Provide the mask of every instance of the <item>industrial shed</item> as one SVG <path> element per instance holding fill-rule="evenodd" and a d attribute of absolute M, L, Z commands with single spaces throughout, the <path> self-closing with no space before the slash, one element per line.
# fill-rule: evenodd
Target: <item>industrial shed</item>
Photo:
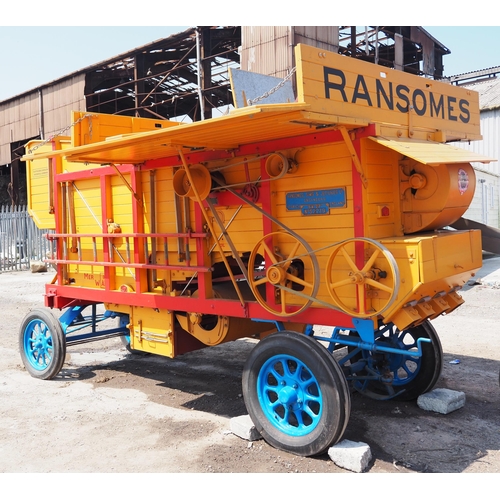
<path fill-rule="evenodd" d="M 450 83 L 469 88 L 479 93 L 481 133 L 483 140 L 456 144 L 465 149 L 487 156 L 496 160 L 485 164 L 473 163 L 476 173 L 476 189 L 474 198 L 470 207 L 464 215 L 464 218 L 472 220 L 494 228 L 500 228 L 500 165 L 498 160 L 500 156 L 500 77 L 500 66 L 459 75 L 449 78 Z"/>
<path fill-rule="evenodd" d="M 0 205 L 21 205 L 26 203 L 25 166 L 19 159 L 24 152 L 24 145 L 31 139 L 47 139 L 57 134 L 68 135 L 71 125 L 69 117 L 72 110 L 146 117 L 161 119 L 197 121 L 211 117 L 213 113 L 224 113 L 233 105 L 229 74 L 230 67 L 285 78 L 294 67 L 293 47 L 300 42 L 377 64 L 436 79 L 443 79 L 443 59 L 450 51 L 420 26 L 309 26 L 305 27 L 285 26 L 198 26 L 100 62 L 21 94 L 0 102 Z"/>

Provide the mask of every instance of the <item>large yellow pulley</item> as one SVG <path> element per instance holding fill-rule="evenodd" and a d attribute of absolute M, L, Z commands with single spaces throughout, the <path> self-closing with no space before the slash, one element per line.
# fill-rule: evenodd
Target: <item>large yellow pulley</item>
<path fill-rule="evenodd" d="M 181 197 L 187 197 L 196 201 L 195 189 L 201 200 L 205 200 L 209 194 L 212 186 L 212 181 L 210 173 L 204 165 L 200 164 L 193 164 L 189 168 L 191 176 L 188 176 L 185 169 L 180 169 L 176 171 L 173 177 L 173 188 L 176 194 Z"/>
<path fill-rule="evenodd" d="M 334 249 L 329 258 L 326 268 L 326 282 L 329 293 L 336 307 L 353 317 L 366 318 L 380 315 L 392 305 L 398 294 L 399 288 L 399 272 L 396 261 L 390 251 L 380 243 L 368 238 L 353 238 L 339 243 Z"/>
<path fill-rule="evenodd" d="M 251 253 L 248 263 L 248 281 L 253 294 L 260 305 L 270 312 L 278 316 L 292 316 L 304 311 L 312 302 L 317 293 L 319 282 L 319 268 L 317 260 L 308 244 L 299 237 L 287 232 L 273 232 L 263 237 L 256 245 Z M 273 296 L 269 296 L 272 291 Z"/>

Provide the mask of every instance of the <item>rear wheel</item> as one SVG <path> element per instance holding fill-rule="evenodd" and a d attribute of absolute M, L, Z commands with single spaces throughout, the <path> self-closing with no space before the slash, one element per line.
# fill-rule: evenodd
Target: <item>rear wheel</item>
<path fill-rule="evenodd" d="M 315 340 L 304 335 L 288 331 L 273 334 L 259 342 L 250 355 L 244 367 L 242 383 L 245 402 L 248 411 L 257 429 L 266 441 L 274 447 L 302 456 L 312 456 L 323 452 L 340 439 L 348 422 L 350 410 L 350 394 L 339 366 L 326 349 Z"/>
<path fill-rule="evenodd" d="M 441 344 L 438 335 L 430 322 L 426 321 L 420 325 L 401 331 L 393 325 L 386 325 L 377 332 L 376 340 L 390 347 L 408 351 L 408 355 L 361 350 L 351 358 L 351 364 L 362 359 L 367 360 L 367 368 L 358 373 L 358 381 L 353 375 L 354 388 L 360 392 L 375 399 L 393 399 L 403 401 L 415 400 L 420 395 L 431 390 L 437 382 L 441 374 L 443 355 Z M 411 351 L 417 349 L 417 342 L 419 338 L 428 339 L 432 342 L 421 342 L 422 357 L 411 356 Z M 370 380 L 365 378 L 371 374 L 378 375 L 379 380 Z"/>
<path fill-rule="evenodd" d="M 51 379 L 57 375 L 63 366 L 66 354 L 66 344 L 64 332 L 58 320 L 50 312 L 40 309 L 31 312 L 25 317 L 20 328 L 19 337 L 19 347 L 23 363 L 27 370 L 33 377 L 46 380 Z"/>

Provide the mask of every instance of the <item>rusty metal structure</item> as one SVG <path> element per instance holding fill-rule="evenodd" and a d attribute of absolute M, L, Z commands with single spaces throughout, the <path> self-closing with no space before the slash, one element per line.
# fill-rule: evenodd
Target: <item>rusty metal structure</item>
<path fill-rule="evenodd" d="M 241 27 L 209 27 L 197 27 L 152 43 L 94 67 L 86 75 L 85 90 L 86 110 L 92 112 L 169 119 L 185 115 L 191 122 L 211 117 L 213 109 L 232 104 L 232 98 L 229 86 L 228 68 L 239 67 L 239 59 L 238 48 L 241 44 Z"/>

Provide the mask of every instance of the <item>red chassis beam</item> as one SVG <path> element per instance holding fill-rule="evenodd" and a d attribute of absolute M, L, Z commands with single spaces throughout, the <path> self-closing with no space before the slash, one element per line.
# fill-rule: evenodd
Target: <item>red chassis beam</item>
<path fill-rule="evenodd" d="M 260 320 L 288 322 L 354 328 L 352 317 L 333 309 L 328 308 L 310 307 L 299 314 L 283 316 L 275 315 L 265 309 L 256 302 L 247 302 L 243 304 L 237 300 L 217 299 L 206 299 L 189 297 L 171 296 L 149 293 L 113 291 L 53 284 L 47 284 L 45 290 L 45 305 L 50 308 L 62 309 L 71 305 L 76 301 L 80 303 L 104 303 L 143 307 L 162 310 L 185 312 L 195 312 L 212 315 L 259 319 Z"/>

